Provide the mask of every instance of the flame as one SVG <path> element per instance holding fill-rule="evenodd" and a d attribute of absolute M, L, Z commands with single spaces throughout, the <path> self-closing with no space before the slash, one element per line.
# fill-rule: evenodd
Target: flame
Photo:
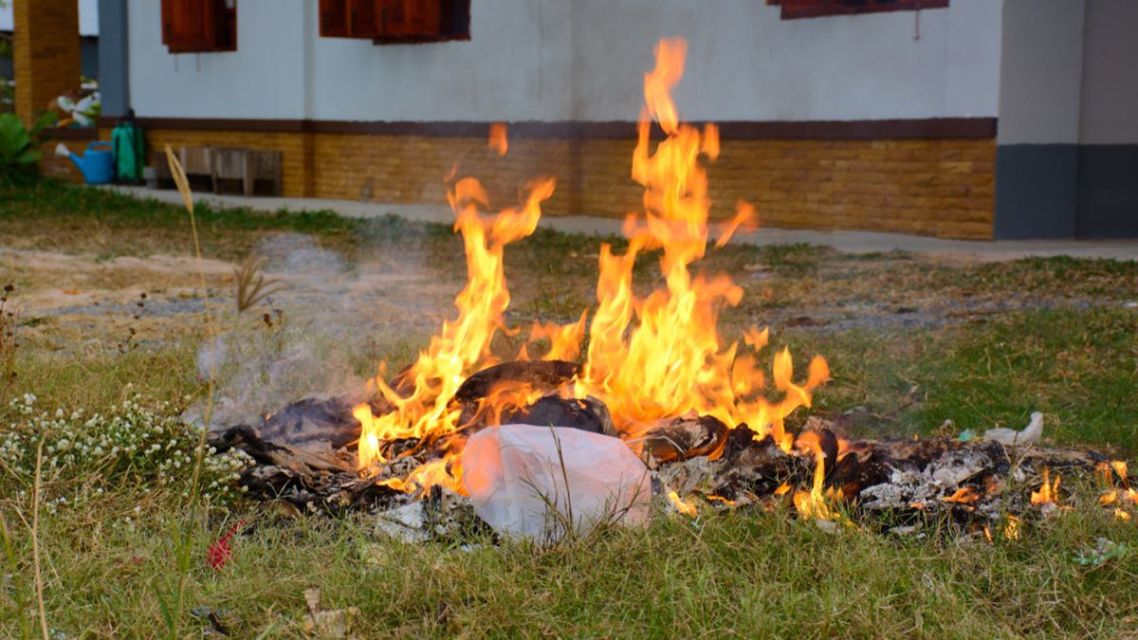
<path fill-rule="evenodd" d="M 666 496 L 670 503 L 676 511 L 691 518 L 696 518 L 698 514 L 695 505 L 680 498 L 676 491 L 670 489 Z"/>
<path fill-rule="evenodd" d="M 1124 510 L 1123 506 L 1138 507 L 1138 491 L 1129 486 L 1127 471 L 1127 462 L 1119 460 L 1101 463 L 1095 467 L 1104 483 L 1111 486 L 1099 495 L 1099 504 L 1104 507 L 1113 506 L 1115 517 L 1121 520 L 1130 520 L 1130 513 Z M 1114 478 L 1116 474 L 1122 486 L 1118 488 L 1114 488 Z"/>
<path fill-rule="evenodd" d="M 507 154 L 508 150 L 508 144 L 507 125 L 504 123 L 492 123 L 489 130 L 488 147 L 498 153 L 499 157 Z"/>
<path fill-rule="evenodd" d="M 738 504 L 736 501 L 714 494 L 710 494 L 706 495 L 708 501 L 714 502 L 718 502 L 723 504 L 729 507 L 734 507 Z"/>
<path fill-rule="evenodd" d="M 798 490 L 793 493 L 793 502 L 800 517 L 824 520 L 830 520 L 835 518 L 834 512 L 829 508 L 823 488 L 824 482 L 824 472 L 825 454 L 821 446 L 820 437 L 815 432 L 807 432 L 800 435 L 796 443 L 799 448 L 812 454 L 815 460 L 815 468 L 812 485 L 809 491 Z"/>
<path fill-rule="evenodd" d="M 551 360 L 564 360 L 571 361 L 576 360 L 580 352 L 580 343 L 584 336 L 587 317 L 587 310 L 582 312 L 577 322 L 565 325 L 549 324 L 535 322 L 531 329 L 529 344 L 547 340 L 551 346 L 542 359 Z"/>
<path fill-rule="evenodd" d="M 787 451 L 793 442 L 783 429 L 783 419 L 800 406 L 810 406 L 811 392 L 829 378 L 829 370 L 821 356 L 810 363 L 808 380 L 800 385 L 793 382 L 794 368 L 789 351 L 783 350 L 773 358 L 773 379 L 782 399 L 772 402 L 763 395 L 765 380 L 755 358 L 738 354 L 738 342 L 725 345 L 717 331 L 718 309 L 723 305 L 737 305 L 743 292 L 727 275 L 692 275 L 691 266 L 704 256 L 709 238 L 708 217 L 710 208 L 707 177 L 700 158 L 714 159 L 719 149 L 718 130 L 708 125 L 703 132 L 680 121 L 670 93 L 682 75 L 687 44 L 681 39 L 664 39 L 656 48 L 656 66 L 644 79 L 645 107 L 638 128 L 638 142 L 633 156 L 632 177 L 645 188 L 642 216 L 631 214 L 623 225 L 630 244 L 624 255 L 616 255 L 608 244 L 601 246 L 596 311 L 589 330 L 589 345 L 580 390 L 600 398 L 611 409 L 617 428 L 632 438 L 656 420 L 693 412 L 716 417 L 729 426 L 747 424 L 761 438 L 769 433 Z M 662 248 L 659 264 L 666 283 L 641 299 L 633 293 L 632 268 L 639 253 Z M 743 202 L 722 241 L 754 215 L 751 207 Z M 650 141 L 650 118 L 657 120 L 666 137 L 652 151 Z M 745 336 L 756 353 L 766 344 L 766 333 Z"/>
<path fill-rule="evenodd" d="M 1006 540 L 1016 540 L 1020 539 L 1020 525 L 1021 521 L 1019 517 L 1012 515 L 1008 515 L 1006 524 L 1003 531 L 1003 535 Z"/>
<path fill-rule="evenodd" d="M 1030 497 L 1030 504 L 1040 506 L 1051 504 L 1057 505 L 1059 497 L 1058 490 L 1061 478 L 1059 474 L 1056 474 L 1053 484 L 1050 480 L 1050 469 L 1045 467 L 1043 471 L 1042 483 L 1039 491 L 1032 491 Z"/>
<path fill-rule="evenodd" d="M 800 407 L 810 407 L 813 392 L 830 378 L 829 366 L 820 355 L 809 362 L 805 381 L 797 380 L 793 358 L 786 348 L 772 355 L 769 383 L 761 365 L 769 336 L 767 330 L 748 329 L 741 342 L 724 339 L 717 331 L 720 308 L 739 303 L 744 291 L 725 274 L 708 275 L 692 269 L 704 256 L 710 239 L 708 181 L 704 164 L 720 154 L 718 128 L 709 124 L 701 130 L 681 122 L 670 93 L 682 77 L 687 44 L 681 39 L 664 39 L 657 45 L 655 68 L 644 75 L 644 101 L 630 176 L 644 187 L 643 212 L 628 215 L 623 228 L 629 247 L 622 255 L 603 243 L 599 256 L 596 309 L 586 329 L 587 309 L 577 322 L 564 326 L 535 324 L 517 357 L 528 360 L 533 343 L 549 342 L 544 358 L 574 360 L 582 355 L 582 341 L 588 336 L 582 371 L 568 392 L 575 397 L 595 396 L 607 406 L 622 437 L 634 439 L 656 421 L 688 414 L 714 416 L 732 428 L 746 423 L 759 439 L 769 435 L 787 452 L 795 441 L 784 429 L 784 419 Z M 533 233 L 539 218 L 541 203 L 552 195 L 554 184 L 550 178 L 533 183 L 523 206 L 485 219 L 480 212 L 488 207 L 486 194 L 476 179 L 462 178 L 447 193 L 465 246 L 469 281 L 455 301 L 459 317 L 445 324 L 394 389 L 379 374 L 373 383 L 394 410 L 376 417 L 368 404 L 353 411 L 363 428 L 359 444 L 359 464 L 364 472 L 384 462 L 388 442 L 412 438 L 441 442 L 445 455 L 412 472 L 399 485 L 412 490 L 436 484 L 458 488 L 459 410 L 451 399 L 466 376 L 497 361 L 489 349 L 496 332 L 506 330 L 502 316 L 509 303 L 502 263 L 504 245 Z M 643 297 L 633 293 L 633 267 L 638 255 L 658 250 L 663 284 Z M 478 409 L 501 412 L 502 407 L 532 401 L 534 389 L 499 389 Z M 755 226 L 754 207 L 740 201 L 734 217 L 720 231 L 716 245 L 723 246 L 738 229 Z M 821 485 L 824 454 L 817 448 L 815 485 L 801 511 L 826 514 Z M 509 149 L 505 124 L 493 124 L 487 144 L 502 155 Z M 664 139 L 655 145 L 650 140 L 653 120 L 662 128 Z"/>
<path fill-rule="evenodd" d="M 402 439 L 446 436 L 456 430 L 460 411 L 451 404 L 454 393 L 469 374 L 496 361 L 490 351 L 491 339 L 503 324 L 502 316 L 510 300 L 504 277 L 503 254 L 505 245 L 529 235 L 535 230 L 540 214 L 541 203 L 552 195 L 555 181 L 546 178 L 533 183 L 522 207 L 507 209 L 490 218 L 484 218 L 479 211 L 488 204 L 482 185 L 470 177 L 455 182 L 447 197 L 456 215 L 455 228 L 464 239 L 469 282 L 454 301 L 459 313 L 456 320 L 443 323 L 441 330 L 421 353 L 404 378 L 412 383 L 410 393 L 405 396 L 387 384 L 382 373 L 374 379 L 375 386 L 395 410 L 379 416 L 373 416 L 370 404 L 356 406 L 352 414 L 363 425 L 358 450 L 359 467 L 365 469 L 376 463 L 386 462 L 382 450 L 383 443 Z M 430 469 L 413 473 L 410 481 L 419 487 L 444 475 L 444 486 L 458 487 L 457 478 L 440 471 L 446 464 L 436 462 Z"/>
<path fill-rule="evenodd" d="M 948 503 L 963 504 L 972 504 L 978 501 L 981 496 L 974 488 L 966 486 L 957 489 L 952 495 L 943 497 L 942 496 L 941 500 Z"/>

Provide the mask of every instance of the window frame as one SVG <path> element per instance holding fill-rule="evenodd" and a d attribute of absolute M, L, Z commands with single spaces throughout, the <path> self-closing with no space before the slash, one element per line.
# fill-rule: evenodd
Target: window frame
<path fill-rule="evenodd" d="M 431 43 L 470 39 L 470 0 L 318 0 L 319 36 L 324 37 L 359 39 L 367 39 L 378 45 Z M 417 3 L 423 11 L 416 15 L 406 15 L 399 11 Z"/>
<path fill-rule="evenodd" d="M 919 11 L 925 9 L 940 9 L 949 7 L 951 0 L 767 0 L 767 4 L 781 7 L 781 19 L 785 20 L 850 15 L 854 15 L 900 11 Z"/>

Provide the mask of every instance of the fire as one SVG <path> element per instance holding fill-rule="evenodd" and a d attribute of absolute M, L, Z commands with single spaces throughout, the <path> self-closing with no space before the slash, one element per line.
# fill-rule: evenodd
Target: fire
<path fill-rule="evenodd" d="M 1054 483 L 1050 479 L 1050 470 L 1045 467 L 1043 471 L 1042 483 L 1039 490 L 1031 492 L 1030 499 L 1030 503 L 1037 506 L 1050 505 L 1057 505 L 1059 498 L 1058 490 L 1061 478 L 1059 474 L 1055 475 Z"/>
<path fill-rule="evenodd" d="M 798 514 L 803 518 L 823 520 L 834 520 L 836 515 L 828 505 L 827 496 L 823 491 L 824 482 L 825 460 L 826 455 L 821 446 L 820 439 L 816 433 L 808 432 L 801 434 L 796 443 L 801 450 L 811 453 L 815 461 L 815 468 L 812 485 L 810 491 L 796 490 L 793 495 L 793 503 Z M 828 496 L 832 498 L 839 496 Z"/>
<path fill-rule="evenodd" d="M 719 156 L 718 130 L 711 124 L 701 130 L 681 122 L 670 93 L 683 75 L 686 44 L 682 39 L 666 39 L 657 44 L 655 68 L 644 76 L 644 101 L 630 175 L 644 187 L 643 212 L 627 216 L 624 227 L 629 249 L 618 256 L 607 243 L 600 248 L 596 309 L 589 323 L 586 309 L 577 322 L 566 326 L 534 325 L 529 342 L 549 341 L 545 358 L 574 360 L 583 355 L 583 369 L 570 391 L 575 397 L 596 396 L 608 407 L 621 435 L 632 440 L 657 421 L 691 413 L 714 416 L 732 428 L 746 423 L 760 438 L 769 435 L 787 452 L 793 447 L 793 437 L 784 430 L 784 419 L 800 407 L 810 407 L 813 391 L 830 378 L 828 364 L 818 355 L 809 364 L 805 381 L 797 381 L 793 360 L 787 348 L 773 354 L 770 389 L 759 358 L 768 341 L 767 330 L 750 329 L 739 340 L 727 341 L 717 331 L 719 309 L 739 303 L 744 291 L 727 275 L 693 272 L 694 265 L 704 257 L 710 239 L 708 181 L 704 164 Z M 502 261 L 504 246 L 534 232 L 542 203 L 554 193 L 552 178 L 533 183 L 522 207 L 483 218 L 488 202 L 480 183 L 470 177 L 455 181 L 447 197 L 456 215 L 455 230 L 463 234 L 469 281 L 455 301 L 459 317 L 445 324 L 394 389 L 384 378 L 382 366 L 374 385 L 393 410 L 377 417 L 366 404 L 353 412 L 363 427 L 358 460 L 363 471 L 385 462 L 386 443 L 408 438 L 440 440 L 449 454 L 425 465 L 390 487 L 413 491 L 435 484 L 458 488 L 459 411 L 451 399 L 468 375 L 497 361 L 489 348 L 497 330 L 506 330 L 502 316 L 509 303 Z M 633 265 L 640 254 L 657 250 L 664 284 L 641 298 L 633 292 Z M 723 246 L 738 229 L 754 227 L 755 211 L 748 203 L 736 203 L 736 214 L 720 231 L 716 245 Z M 488 402 L 499 418 L 502 406 L 522 404 L 534 398 L 532 389 L 502 389 Z M 823 453 L 817 448 L 815 485 L 801 511 L 821 513 Z M 509 149 L 505 125 L 495 123 L 490 129 L 489 146 L 502 155 Z M 653 147 L 650 136 L 653 120 L 661 127 L 665 138 Z M 528 344 L 517 357 L 529 358 Z"/>
<path fill-rule="evenodd" d="M 972 504 L 978 501 L 981 496 L 974 488 L 966 486 L 957 489 L 952 495 L 940 498 L 945 502 L 959 504 Z"/>
<path fill-rule="evenodd" d="M 504 123 L 492 123 L 489 130 L 488 147 L 498 153 L 498 155 L 503 156 L 508 152 L 508 145 L 507 128 Z"/>
<path fill-rule="evenodd" d="M 1116 460 L 1109 463 L 1099 463 L 1097 470 L 1103 482 L 1110 487 L 1099 495 L 1099 505 L 1105 507 L 1114 507 L 1114 516 L 1121 520 L 1131 520 L 1131 514 L 1122 508 L 1123 506 L 1138 507 L 1138 491 L 1131 487 L 1128 478 L 1126 461 Z M 1122 486 L 1118 488 L 1114 487 L 1114 478 L 1116 474 Z"/>
<path fill-rule="evenodd" d="M 691 518 L 696 518 L 698 514 L 697 508 L 691 503 L 680 498 L 676 491 L 670 490 L 666 495 L 673 508 L 679 513 Z"/>
<path fill-rule="evenodd" d="M 384 443 L 409 438 L 442 437 L 454 432 L 458 426 L 459 410 L 450 404 L 455 392 L 469 374 L 496 361 L 490 351 L 491 340 L 502 325 L 501 315 L 509 305 L 509 294 L 505 284 L 503 253 L 505 245 L 529 235 L 535 230 L 540 214 L 541 203 L 553 194 L 554 180 L 546 179 L 534 182 L 522 208 L 507 209 L 492 218 L 484 219 L 479 210 L 487 206 L 487 198 L 480 184 L 472 178 L 463 178 L 454 184 L 447 197 L 456 215 L 455 229 L 463 235 L 467 263 L 468 283 L 455 300 L 459 318 L 444 324 L 403 378 L 410 382 L 410 393 L 406 395 L 388 385 L 382 373 L 373 380 L 379 391 L 395 410 L 375 417 L 367 404 L 355 408 L 354 415 L 363 427 L 358 447 L 359 466 L 364 469 L 386 461 L 382 449 Z M 410 481 L 420 487 L 438 483 L 457 487 L 457 478 L 439 470 L 436 465 L 429 471 L 416 472 Z"/>
<path fill-rule="evenodd" d="M 656 49 L 656 68 L 644 76 L 645 109 L 641 115 L 631 177 L 645 187 L 643 216 L 630 215 L 623 226 L 630 245 L 623 255 L 614 254 L 610 245 L 602 245 L 596 311 L 589 329 L 589 345 L 580 390 L 600 398 L 610 408 L 619 429 L 633 436 L 657 420 L 691 412 L 714 416 L 730 426 L 748 424 L 760 437 L 769 433 L 788 451 L 792 442 L 783 429 L 783 419 L 800 406 L 810 406 L 811 392 L 830 377 L 825 360 L 818 356 L 811 362 L 806 383 L 795 384 L 792 358 L 786 349 L 774 357 L 772 378 L 783 399 L 773 403 L 760 393 L 766 389 L 754 356 L 739 353 L 738 342 L 725 345 L 717 331 L 718 310 L 723 304 L 737 305 L 743 292 L 727 275 L 692 275 L 691 266 L 705 255 L 709 237 L 708 218 L 710 207 L 707 176 L 700 156 L 714 161 L 719 149 L 718 130 L 711 125 L 702 130 L 680 122 L 670 92 L 683 74 L 686 43 L 677 39 L 661 41 Z M 632 293 L 632 269 L 638 254 L 662 248 L 659 264 L 666 284 L 640 299 Z M 666 137 L 652 152 L 650 141 L 651 117 L 658 122 Z M 751 217 L 749 205 L 741 205 L 732 230 Z M 755 353 L 766 343 L 753 341 Z"/>
<path fill-rule="evenodd" d="M 1012 515 L 1007 515 L 1007 522 L 1003 531 L 1004 538 L 1008 540 L 1018 540 L 1020 537 L 1020 525 L 1021 521 L 1019 517 Z"/>

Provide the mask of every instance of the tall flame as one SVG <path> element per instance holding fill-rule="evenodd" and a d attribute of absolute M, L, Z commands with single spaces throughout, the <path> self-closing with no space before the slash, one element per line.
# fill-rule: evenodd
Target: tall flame
<path fill-rule="evenodd" d="M 492 218 L 484 218 L 480 212 L 489 202 L 480 183 L 472 178 L 462 178 L 455 183 L 447 196 L 456 217 L 455 229 L 463 235 L 469 281 L 454 301 L 459 314 L 456 320 L 444 322 L 441 329 L 402 378 L 407 382 L 394 389 L 379 375 L 374 379 L 379 392 L 395 409 L 380 416 L 374 416 L 369 405 L 355 407 L 354 414 L 363 427 L 358 449 L 359 465 L 365 468 L 383 460 L 382 443 L 400 439 L 444 436 L 456 430 L 460 411 L 450 404 L 454 394 L 469 374 L 496 361 L 489 348 L 510 300 L 504 277 L 503 254 L 505 245 L 532 234 L 540 217 L 540 204 L 552 195 L 555 182 L 551 179 L 542 179 L 532 184 L 523 206 L 504 210 Z"/>
<path fill-rule="evenodd" d="M 774 357 L 772 378 L 783 399 L 771 403 L 763 394 L 766 381 L 753 356 L 739 353 L 738 342 L 724 345 L 717 331 L 719 308 L 740 303 L 743 291 L 726 275 L 693 275 L 690 266 L 704 256 L 709 238 L 708 216 L 710 208 L 707 175 L 700 156 L 714 161 L 719 149 L 718 129 L 708 124 L 703 131 L 680 122 L 670 93 L 682 76 L 687 45 L 680 39 L 665 39 L 656 48 L 656 67 L 644 77 L 645 108 L 640 120 L 631 177 L 645 187 L 643 216 L 630 215 L 623 226 L 630 246 L 622 256 L 614 254 L 610 245 L 601 245 L 597 293 L 598 307 L 590 326 L 587 359 L 579 389 L 602 399 L 612 412 L 618 428 L 633 437 L 655 421 L 692 412 L 714 416 L 732 427 L 744 423 L 761 436 L 769 433 L 788 451 L 792 442 L 783 429 L 783 419 L 800 406 L 810 406 L 811 392 L 830 376 L 825 360 L 817 356 L 810 365 L 808 380 L 802 385 L 794 383 L 791 354 L 784 349 Z M 632 271 L 639 253 L 662 248 L 659 264 L 666 284 L 642 299 L 633 294 Z M 753 209 L 742 202 L 725 236 L 753 216 Z M 652 117 L 658 122 L 666 137 L 652 151 L 650 137 Z M 765 345 L 765 333 L 761 342 L 749 340 L 756 352 Z"/>

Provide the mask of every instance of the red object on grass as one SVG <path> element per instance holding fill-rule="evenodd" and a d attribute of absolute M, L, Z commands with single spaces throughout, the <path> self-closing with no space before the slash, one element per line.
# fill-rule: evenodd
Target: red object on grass
<path fill-rule="evenodd" d="M 221 570 L 228 562 L 232 556 L 231 540 L 246 524 L 245 520 L 240 520 L 224 533 L 220 538 L 210 545 L 207 551 L 207 564 L 212 568 L 216 570 Z"/>

